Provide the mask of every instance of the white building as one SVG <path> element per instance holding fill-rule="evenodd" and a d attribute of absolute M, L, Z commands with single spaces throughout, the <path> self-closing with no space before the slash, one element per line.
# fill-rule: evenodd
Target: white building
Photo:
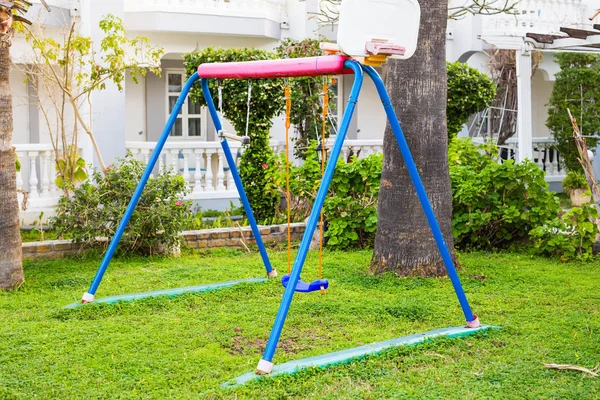
<path fill-rule="evenodd" d="M 56 32 L 75 21 L 80 22 L 82 31 L 98 42 L 101 35 L 97 22 L 110 12 L 123 18 L 129 36 L 147 36 L 153 45 L 164 47 L 165 53 L 162 62 L 163 72 L 160 77 L 150 74 L 137 85 L 128 78 L 123 93 L 112 87 L 92 95 L 94 130 L 107 163 L 130 151 L 142 160 L 148 157 L 167 119 L 170 100 L 174 98 L 185 79 L 182 54 L 207 47 L 253 47 L 273 50 L 280 40 L 289 37 L 300 39 L 320 34 L 335 40 L 335 26 L 319 27 L 314 16 L 319 10 L 318 0 L 47 0 L 54 10 L 49 14 L 37 3 L 30 11 L 30 16 L 38 13 L 47 31 Z M 558 68 L 550 51 L 544 51 L 544 60 L 530 81 L 526 65 L 529 55 L 525 33 L 557 33 L 560 27 L 575 27 L 593 30 L 593 21 L 588 21 L 598 4 L 589 0 L 526 0 L 518 4 L 519 15 L 477 16 L 449 22 L 447 40 L 447 60 L 459 60 L 487 71 L 487 50 L 491 46 L 515 50 L 519 55 L 519 96 L 518 141 L 511 144 L 518 159 L 534 159 L 546 170 L 549 182 L 559 182 L 564 175 L 554 160 L 538 156 L 551 141 L 550 134 L 545 126 L 546 106 Z M 205 109 L 185 106 L 175 135 L 168 140 L 161 163 L 175 166 L 190 183 L 193 190 L 192 197 L 206 208 L 223 208 L 238 197 Z M 11 73 L 15 125 L 14 140 L 23 167 L 17 183 L 29 193 L 29 211 L 22 215 L 26 222 L 56 204 L 59 192 L 54 183 L 53 157 L 47 129 L 43 121 L 33 89 L 24 83 L 24 76 L 16 67 Z M 367 79 L 348 136 L 346 155 L 350 151 L 363 155 L 380 150 L 386 121 L 373 85 Z M 18 64 L 27 61 L 27 46 L 22 37 L 16 37 L 13 47 L 13 61 Z M 272 129 L 273 147 L 282 152 L 283 124 L 280 117 Z M 340 78 L 337 97 L 345 99 L 353 78 Z M 82 139 L 82 156 L 88 161 L 95 159 L 90 144 Z"/>

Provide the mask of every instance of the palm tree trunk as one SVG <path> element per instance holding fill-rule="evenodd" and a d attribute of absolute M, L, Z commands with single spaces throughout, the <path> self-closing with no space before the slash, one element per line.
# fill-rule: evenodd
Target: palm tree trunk
<path fill-rule="evenodd" d="M 13 31 L 9 24 L 2 23 L 0 34 L 0 289 L 14 288 L 21 284 L 24 279 L 22 268 L 22 255 L 19 218 L 19 209 L 17 196 L 15 152 L 12 146 L 13 117 L 12 108 L 12 98 L 9 81 L 11 64 L 10 57 L 10 47 L 12 43 Z"/>
<path fill-rule="evenodd" d="M 453 242 L 451 229 L 452 201 L 447 152 L 448 145 L 446 117 L 447 85 L 445 42 L 448 2 L 444 0 L 420 0 L 421 10 L 421 21 L 417 51 L 411 59 L 402 61 L 388 60 L 387 86 L 392 101 L 446 241 L 454 258 Z M 445 268 L 428 224 L 400 153 L 394 136 L 388 123 L 384 138 L 384 163 L 378 204 L 379 218 L 371 269 L 376 272 L 392 271 L 399 275 L 440 276 L 445 274 Z"/>

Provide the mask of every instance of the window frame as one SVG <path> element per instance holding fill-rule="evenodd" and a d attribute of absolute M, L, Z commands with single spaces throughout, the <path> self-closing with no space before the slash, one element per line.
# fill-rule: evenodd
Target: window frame
<path fill-rule="evenodd" d="M 208 116 L 206 107 L 202 106 L 199 114 L 189 114 L 189 105 L 190 99 L 188 95 L 183 105 L 181 112 L 177 118 L 181 120 L 182 128 L 182 136 L 169 135 L 171 140 L 182 141 L 208 141 L 207 128 L 207 118 Z M 181 87 L 185 86 L 186 78 L 186 71 L 182 68 L 170 68 L 164 69 L 165 77 L 165 88 L 166 108 L 165 106 L 166 118 L 168 119 L 171 113 L 170 106 L 170 97 L 180 97 L 181 91 L 172 93 L 169 89 L 169 75 L 181 75 Z M 200 119 L 200 136 L 189 136 L 189 123 L 190 119 Z"/>

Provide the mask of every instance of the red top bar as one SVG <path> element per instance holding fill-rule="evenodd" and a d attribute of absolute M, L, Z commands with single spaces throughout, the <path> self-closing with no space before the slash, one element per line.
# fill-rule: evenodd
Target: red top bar
<path fill-rule="evenodd" d="M 198 73 L 201 78 L 238 79 L 249 78 L 265 78 L 288 77 L 351 74 L 352 70 L 348 69 L 344 69 L 344 62 L 349 59 L 342 55 L 330 55 L 326 56 L 299 58 L 241 62 L 219 63 L 211 63 L 201 64 L 198 68 Z"/>

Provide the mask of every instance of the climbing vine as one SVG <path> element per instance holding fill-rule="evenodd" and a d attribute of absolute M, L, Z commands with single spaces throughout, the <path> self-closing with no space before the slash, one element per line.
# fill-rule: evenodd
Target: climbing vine
<path fill-rule="evenodd" d="M 289 82 L 291 89 L 292 105 L 290 120 L 295 129 L 297 136 L 294 140 L 295 155 L 300 158 L 305 159 L 309 143 L 314 140 L 320 141 L 322 125 L 321 115 L 322 113 L 323 83 L 328 83 L 330 99 L 335 96 L 331 77 L 302 77 L 300 78 L 291 78 Z M 278 58 L 291 58 L 310 57 L 324 55 L 319 46 L 319 41 L 314 39 L 294 40 L 289 38 L 283 40 L 276 50 Z M 329 102 L 330 115 L 335 114 L 335 103 Z M 327 124 L 327 131 L 325 135 L 327 138 L 332 128 L 331 124 Z"/>
<path fill-rule="evenodd" d="M 249 145 L 243 152 L 240 164 L 240 174 L 254 213 L 258 220 L 265 220 L 273 217 L 275 212 L 275 206 L 279 198 L 278 191 L 267 170 L 273 159 L 273 152 L 269 145 L 269 132 L 273 122 L 273 118 L 280 113 L 284 104 L 282 100 L 283 90 L 283 81 L 279 79 L 255 79 L 250 81 L 251 88 L 250 115 L 248 122 L 248 135 L 252 139 Z M 246 131 L 249 80 L 226 79 L 219 82 L 211 79 L 209 86 L 216 102 L 218 87 L 219 83 L 222 88 L 223 117 L 231 122 L 238 135 L 244 135 Z M 271 59 L 276 58 L 276 54 L 265 50 L 255 49 L 218 49 L 210 47 L 194 53 L 184 54 L 185 65 L 188 76 L 196 72 L 198 65 L 205 63 L 220 62 L 236 62 Z M 201 105 L 206 105 L 200 86 L 196 84 L 191 92 L 190 98 Z"/>
<path fill-rule="evenodd" d="M 471 115 L 483 110 L 491 103 L 496 94 L 495 86 L 492 80 L 486 75 L 471 67 L 464 63 L 456 62 L 447 64 L 448 99 L 447 106 L 447 125 L 449 138 L 454 137 L 461 129 L 462 125 L 466 123 Z"/>

